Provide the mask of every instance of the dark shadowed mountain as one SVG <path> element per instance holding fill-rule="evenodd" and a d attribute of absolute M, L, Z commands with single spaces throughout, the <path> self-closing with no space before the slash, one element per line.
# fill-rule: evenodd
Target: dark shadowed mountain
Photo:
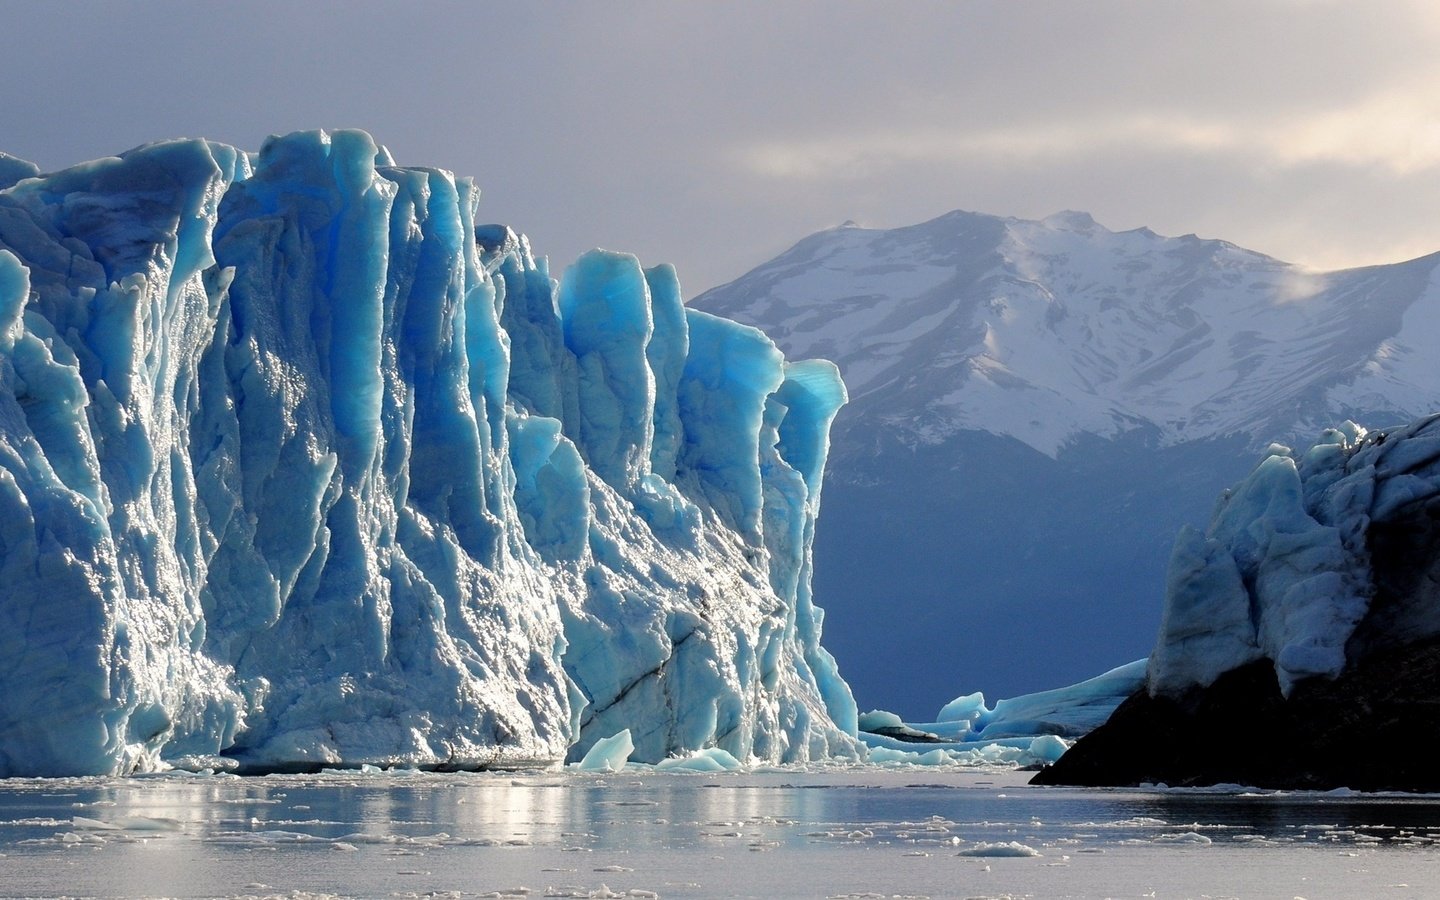
<path fill-rule="evenodd" d="M 763 327 L 791 358 L 824 357 L 838 362 L 852 398 L 837 420 L 816 550 L 815 597 L 828 610 L 826 639 L 863 708 L 882 706 L 922 721 L 955 695 L 977 689 L 1002 697 L 1077 681 L 1149 652 L 1158 626 L 1168 548 L 1181 523 L 1204 523 L 1218 492 L 1245 474 L 1271 440 L 1308 445 L 1324 426 L 1352 417 L 1374 428 L 1408 420 L 1440 405 L 1440 370 L 1430 349 L 1440 345 L 1440 254 L 1385 266 L 1319 274 L 1221 241 L 1107 230 L 1082 213 L 1066 212 L 1035 222 L 955 211 L 920 225 L 881 231 L 847 225 L 812 235 L 747 275 L 695 298 L 691 305 Z"/>

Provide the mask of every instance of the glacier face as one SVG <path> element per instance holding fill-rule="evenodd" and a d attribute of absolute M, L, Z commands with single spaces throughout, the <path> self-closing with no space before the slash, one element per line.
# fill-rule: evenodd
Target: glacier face
<path fill-rule="evenodd" d="M 202 140 L 162 143 L 48 175 L 7 156 L 0 163 L 0 308 L 0 775 L 118 773 L 181 764 L 271 769 L 340 764 L 504 765 L 578 758 L 597 740 L 629 728 L 640 761 L 715 746 L 741 759 L 788 761 L 857 753 L 854 701 L 819 639 L 822 617 L 810 600 L 810 554 L 830 423 L 846 394 L 833 364 L 787 361 L 760 331 L 682 307 L 675 271 L 602 250 L 585 255 L 556 284 L 523 236 L 475 221 L 479 190 L 442 170 L 401 168 L 363 132 L 308 132 L 270 139 L 257 155 Z"/>
<path fill-rule="evenodd" d="M 1319 442 L 1303 453 L 1275 444 L 1247 478 L 1222 496 L 1207 530 L 1182 530 L 1172 554 L 1160 634 L 1148 664 L 1147 687 L 1151 695 L 1179 696 L 1192 688 L 1211 686 L 1222 674 L 1265 659 L 1273 666 L 1280 691 L 1287 696 L 1304 678 L 1339 676 L 1354 659 L 1440 635 L 1440 598 L 1436 595 L 1434 521 L 1440 514 L 1440 416 L 1432 415 L 1395 430 L 1370 432 L 1352 422 L 1326 431 Z"/>

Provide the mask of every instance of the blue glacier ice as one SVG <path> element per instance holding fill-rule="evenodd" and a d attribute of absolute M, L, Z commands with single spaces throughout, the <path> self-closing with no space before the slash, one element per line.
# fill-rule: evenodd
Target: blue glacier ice
<path fill-rule="evenodd" d="M 1142 658 L 1076 684 L 997 701 L 993 708 L 987 705 L 983 694 L 978 692 L 959 696 L 938 711 L 935 722 L 904 723 L 897 714 L 875 709 L 859 716 L 860 737 L 867 745 L 871 762 L 931 765 L 962 764 L 996 764 L 1047 765 L 1056 761 L 1075 739 L 1102 725 L 1125 699 L 1145 686 L 1148 661 Z"/>
<path fill-rule="evenodd" d="M 583 771 L 606 772 L 618 772 L 624 768 L 635 748 L 629 730 L 625 729 L 614 735 L 596 740 L 582 758 L 572 766 Z"/>
<path fill-rule="evenodd" d="M 684 308 L 675 271 L 602 250 L 583 255 L 557 282 L 521 234 L 476 220 L 479 189 L 443 170 L 399 167 L 366 133 L 339 130 L 272 137 L 257 154 L 202 140 L 159 143 L 55 173 L 0 155 L 0 775 L 102 774 L 197 766 L 258 770 L 365 764 L 464 767 L 579 761 L 601 739 L 628 732 L 634 759 L 791 762 L 860 755 L 854 700 L 820 641 L 822 615 L 810 598 L 811 553 L 830 423 L 846 394 L 833 364 L 787 361 L 761 331 Z"/>
<path fill-rule="evenodd" d="M 936 723 L 917 726 L 926 729 L 964 735 L 969 741 L 1052 734 L 1069 738 L 1081 736 L 1102 724 L 1122 701 L 1140 688 L 1144 682 L 1147 660 L 1134 661 L 1073 685 L 997 701 L 993 709 L 986 706 L 983 695 L 978 693 L 962 696 L 948 704 L 938 713 Z"/>
<path fill-rule="evenodd" d="M 1188 528 L 1178 536 L 1170 562 L 1161 630 L 1149 662 L 1147 687 L 1152 695 L 1179 695 L 1191 688 L 1210 686 L 1222 673 L 1259 660 L 1268 660 L 1286 697 L 1301 679 L 1339 676 L 1354 655 L 1378 645 L 1411 643 L 1440 634 L 1440 610 L 1429 587 L 1435 576 L 1427 573 L 1375 609 L 1378 586 L 1371 545 L 1393 534 L 1423 535 L 1440 508 L 1440 417 L 1430 416 L 1389 431 L 1369 431 L 1351 421 L 1325 431 L 1316 444 L 1304 452 L 1273 444 L 1250 475 L 1221 497 L 1206 531 Z M 1404 564 L 1423 572 L 1430 563 L 1424 548 L 1403 552 Z"/>

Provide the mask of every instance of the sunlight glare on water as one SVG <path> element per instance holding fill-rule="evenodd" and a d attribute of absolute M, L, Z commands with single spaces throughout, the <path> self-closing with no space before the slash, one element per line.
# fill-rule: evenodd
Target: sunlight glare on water
<path fill-rule="evenodd" d="M 557 771 L 477 774 L 356 773 L 248 778 L 174 775 L 118 779 L 14 780 L 0 783 L 0 893 L 7 896 L 228 897 L 310 894 L 368 897 L 860 897 L 1233 895 L 1293 897 L 1422 896 L 1440 854 L 1440 797 L 1030 788 L 1020 772 L 847 769 L 694 775 L 637 770 L 602 776 Z"/>

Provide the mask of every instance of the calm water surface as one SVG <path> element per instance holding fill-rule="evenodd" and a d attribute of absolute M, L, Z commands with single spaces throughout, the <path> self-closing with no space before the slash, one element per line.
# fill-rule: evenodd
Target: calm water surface
<path fill-rule="evenodd" d="M 1440 896 L 1440 797 L 1062 789 L 1028 787 L 1023 772 L 845 770 L 707 775 L 638 772 L 601 776 L 565 773 L 320 775 L 249 778 L 181 775 L 138 778 L 0 781 L 0 896 L 205 897 L 337 895 L 359 897 L 871 897 L 1066 896 L 1419 897 Z"/>

